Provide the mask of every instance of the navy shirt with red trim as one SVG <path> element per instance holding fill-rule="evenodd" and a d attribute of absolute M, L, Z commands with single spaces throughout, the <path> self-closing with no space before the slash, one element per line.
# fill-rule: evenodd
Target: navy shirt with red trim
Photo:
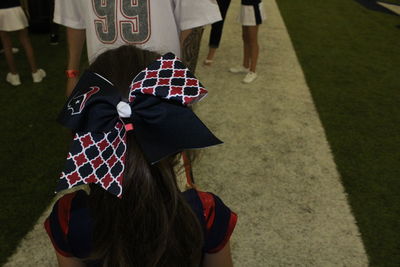
<path fill-rule="evenodd" d="M 45 228 L 57 252 L 66 257 L 70 257 L 85 258 L 89 256 L 92 248 L 91 239 L 91 234 L 93 229 L 93 225 L 88 206 L 88 196 L 84 190 L 79 191 L 65 195 L 56 202 L 51 213 L 45 222 Z M 219 197 L 211 193 L 198 191 L 193 188 L 182 193 L 199 220 L 204 230 L 204 238 L 203 253 L 215 253 L 221 250 L 229 240 L 237 222 L 237 215 L 226 206 Z M 89 266 L 97 266 L 98 262 Z"/>

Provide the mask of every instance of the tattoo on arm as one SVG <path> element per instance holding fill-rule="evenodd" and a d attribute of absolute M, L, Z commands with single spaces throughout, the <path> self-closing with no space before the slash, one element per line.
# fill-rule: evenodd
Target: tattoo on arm
<path fill-rule="evenodd" d="M 199 53 L 200 43 L 203 32 L 203 27 L 199 27 L 193 29 L 183 42 L 182 47 L 182 57 L 183 61 L 194 74 L 195 71 Z"/>

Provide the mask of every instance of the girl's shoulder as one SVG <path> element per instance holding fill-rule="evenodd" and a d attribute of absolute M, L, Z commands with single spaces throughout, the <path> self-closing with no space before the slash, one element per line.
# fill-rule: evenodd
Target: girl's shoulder
<path fill-rule="evenodd" d="M 83 257 L 88 256 L 80 253 L 91 250 L 86 246 L 90 245 L 92 221 L 87 208 L 88 202 L 88 196 L 84 190 L 80 190 L 75 192 L 64 195 L 58 200 L 55 203 L 50 214 L 44 223 L 45 229 L 58 253 L 66 257 L 79 257 L 79 256 Z M 74 245 L 79 243 L 79 246 Z"/>
<path fill-rule="evenodd" d="M 62 255 L 68 257 L 73 256 L 82 258 L 87 256 L 87 251 L 90 251 L 92 227 L 92 221 L 88 207 L 88 201 L 89 197 L 85 191 L 80 190 L 75 192 L 67 194 L 60 198 L 54 205 L 51 213 L 45 222 L 45 228 L 56 250 Z M 190 189 L 182 193 L 187 202 L 197 217 L 203 229 L 204 235 L 204 242 L 203 251 L 206 253 L 215 253 L 221 250 L 229 240 L 237 221 L 237 215 L 215 194 L 208 192 L 204 192 L 193 189 Z"/>
<path fill-rule="evenodd" d="M 215 253 L 221 250 L 229 240 L 232 233 L 236 225 L 237 219 L 237 215 L 216 195 L 210 192 L 204 192 L 194 189 L 190 189 L 182 193 L 198 218 L 203 228 L 205 234 L 204 238 L 205 242 L 203 250 L 207 253 Z"/>
<path fill-rule="evenodd" d="M 83 190 L 79 190 L 74 192 L 63 195 L 60 199 L 57 200 L 53 207 L 53 210 L 57 209 L 59 214 L 60 214 L 59 218 L 62 219 L 71 219 L 71 217 L 72 213 L 82 209 L 86 209 L 87 208 L 88 200 L 88 194 Z"/>

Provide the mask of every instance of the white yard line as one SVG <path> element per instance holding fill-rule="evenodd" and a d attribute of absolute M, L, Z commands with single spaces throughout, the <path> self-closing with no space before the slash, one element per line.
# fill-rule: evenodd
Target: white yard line
<path fill-rule="evenodd" d="M 389 4 L 390 3 L 376 2 L 380 5 L 390 10 L 399 15 L 400 15 L 400 7 L 399 5 Z"/>
<path fill-rule="evenodd" d="M 232 1 L 225 26 L 223 40 L 212 68 L 198 65 L 198 75 L 210 92 L 208 96 L 195 111 L 226 144 L 205 150 L 195 169 L 196 181 L 203 189 L 216 192 L 239 216 L 239 221 L 232 240 L 233 253 L 235 265 L 239 267 L 293 266 L 368 266 L 368 261 L 338 173 L 320 121 L 284 23 L 274 0 L 265 0 L 264 4 L 269 19 L 260 27 L 260 38 L 261 52 L 258 67 L 259 78 L 253 84 L 245 85 L 240 82 L 243 76 L 230 74 L 226 70 L 231 66 L 241 62 L 242 48 L 240 27 L 235 20 L 240 1 Z M 42 227 L 45 213 L 34 228 L 22 241 L 18 249 L 5 266 L 55 266 L 54 252 Z M 204 35 L 199 63 L 206 57 L 208 30 Z"/>
<path fill-rule="evenodd" d="M 197 109 L 198 113 L 225 143 L 219 147 L 207 149 L 195 170 L 197 181 L 203 188 L 220 194 L 226 203 L 239 213 L 239 222 L 233 238 L 233 253 L 236 266 L 262 267 L 269 266 L 368 266 L 368 261 L 355 220 L 352 214 L 322 126 L 289 36 L 275 1 L 267 0 L 264 3 L 268 19 L 260 28 L 259 38 L 261 49 L 258 70 L 259 78 L 253 84 L 245 85 L 240 82 L 243 76 L 229 73 L 227 69 L 231 66 L 240 64 L 242 59 L 241 26 L 236 23 L 235 17 L 238 11 L 240 1 L 232 1 L 221 45 L 212 67 L 198 67 L 198 75 L 210 92 L 207 98 Z M 207 49 L 207 38 L 204 38 L 199 62 L 204 60 Z"/>
<path fill-rule="evenodd" d="M 57 266 L 56 262 L 55 253 L 53 248 L 48 238 L 43 226 L 44 221 L 48 215 L 52 211 L 50 206 L 42 215 L 39 219 L 33 230 L 28 233 L 21 242 L 17 250 L 8 260 L 4 267 L 42 267 Z"/>

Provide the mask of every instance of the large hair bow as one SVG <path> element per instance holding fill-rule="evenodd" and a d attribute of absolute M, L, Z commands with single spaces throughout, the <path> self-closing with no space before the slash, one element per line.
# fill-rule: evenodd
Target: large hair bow
<path fill-rule="evenodd" d="M 123 176 L 125 167 L 126 141 L 126 133 L 131 130 L 149 163 L 153 164 L 168 156 L 186 149 L 202 148 L 222 143 L 219 139 L 214 136 L 187 105 L 194 103 L 204 97 L 207 93 L 203 86 L 174 54 L 168 53 L 158 59 L 137 75 L 133 80 L 130 86 L 129 99 L 124 101 L 116 88 L 105 78 L 93 72 L 84 73 L 59 116 L 59 121 L 65 126 L 73 130 L 75 134 L 67 159 L 65 167 L 61 175 L 56 192 L 81 184 L 96 183 L 114 195 L 121 197 Z"/>

